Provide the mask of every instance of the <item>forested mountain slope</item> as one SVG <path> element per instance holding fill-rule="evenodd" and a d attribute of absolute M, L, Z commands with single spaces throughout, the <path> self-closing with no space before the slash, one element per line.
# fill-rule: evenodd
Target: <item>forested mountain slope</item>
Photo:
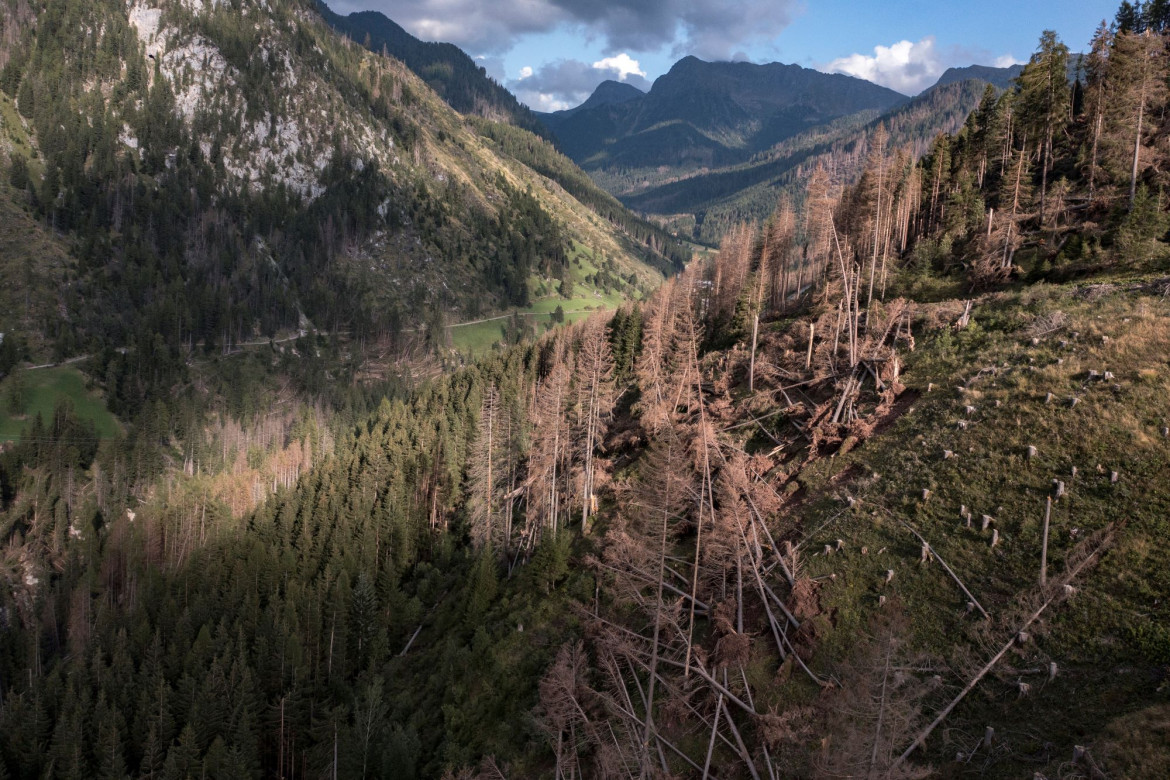
<path fill-rule="evenodd" d="M 624 171 L 619 175 L 596 174 L 599 181 L 611 189 L 617 189 L 620 198 L 631 207 L 692 231 L 695 239 L 716 244 L 727 231 L 744 220 L 764 220 L 784 196 L 800 198 L 810 172 L 821 165 L 833 181 L 840 184 L 855 182 L 861 174 L 874 132 L 880 125 L 890 138 L 885 142 L 902 152 L 908 160 L 922 156 L 939 132 L 952 132 L 960 128 L 987 89 L 984 82 L 970 80 L 934 88 L 881 116 L 871 112 L 854 115 L 803 133 L 758 154 L 745 164 L 662 179 L 659 173 L 644 171 Z"/>
<path fill-rule="evenodd" d="M 62 296 L 76 342 L 60 346 L 65 354 L 92 347 L 99 339 L 125 346 L 146 332 L 162 334 L 166 345 L 203 344 L 208 351 L 311 323 L 324 330 L 346 330 L 358 339 L 385 338 L 443 311 L 465 316 L 528 302 L 532 277 L 557 278 L 563 274 L 574 243 L 611 257 L 623 277 L 648 290 L 660 276 L 642 260 L 667 270 L 673 260 L 607 220 L 597 220 L 579 201 L 511 157 L 497 154 L 401 63 L 366 53 L 324 27 L 311 4 L 288 0 L 263 6 L 162 2 L 157 5 L 52 1 L 30 6 L 38 13 L 7 46 L 4 86 L 20 112 L 5 113 L 5 133 L 14 145 L 12 180 L 27 202 L 54 230 L 77 236 L 78 275 Z"/>
<path fill-rule="evenodd" d="M 1098 34 L 1082 102 L 1055 76 L 1067 72 L 1067 49 L 1048 33 L 1012 91 L 989 93 L 957 133 L 939 136 L 923 161 L 897 155 L 876 127 L 857 184 L 841 186 L 815 167 L 798 208 L 782 202 L 767 221 L 730 230 L 716 256 L 692 264 L 648 299 L 436 376 L 365 388 L 336 371 L 323 338 L 219 366 L 225 401 L 250 371 L 279 369 L 298 388 L 320 381 L 322 405 L 312 408 L 281 387 L 245 425 L 153 398 L 125 441 L 103 443 L 65 406 L 0 456 L 0 777 L 716 777 L 1163 776 L 1168 766 L 1169 550 L 1170 243 L 1163 196 L 1167 129 L 1155 121 L 1167 106 L 1164 26 L 1148 29 Z"/>
<path fill-rule="evenodd" d="M 587 171 L 668 166 L 673 169 L 732 164 L 812 126 L 864 110 L 883 110 L 906 101 L 905 96 L 854 77 L 825 74 L 794 65 L 710 62 L 687 56 L 659 78 L 645 96 L 542 115 L 563 149 Z"/>
<path fill-rule="evenodd" d="M 823 83 L 785 111 L 795 120 L 783 134 L 764 136 L 736 153 L 662 165 L 660 160 L 640 160 L 620 153 L 599 155 L 592 144 L 623 137 L 622 125 L 636 114 L 641 122 L 644 109 L 631 98 L 615 106 L 605 99 L 544 117 L 566 152 L 584 166 L 591 176 L 628 206 L 701 243 L 717 244 L 727 230 L 743 220 L 761 220 L 771 213 L 782 196 L 799 197 L 803 181 L 811 169 L 822 164 L 837 183 L 855 182 L 867 153 L 868 138 L 880 122 L 892 136 L 890 143 L 916 157 L 924 154 L 935 135 L 956 131 L 976 106 L 988 84 L 1004 90 L 1023 68 L 970 67 L 949 69 L 934 86 L 912 99 L 903 98 L 879 105 L 850 105 L 837 111 L 839 82 Z M 686 78 L 673 81 L 673 89 L 658 89 L 658 103 L 677 107 L 710 104 L 704 79 L 679 65 Z M 667 138 L 655 141 L 660 155 L 679 155 L 690 147 L 690 141 Z M 745 110 L 759 127 L 768 125 L 768 110 L 762 100 L 748 103 Z M 760 92 L 774 98 L 779 85 L 767 84 Z M 718 81 L 720 94 L 729 90 L 726 84 Z"/>
<path fill-rule="evenodd" d="M 400 60 L 421 78 L 450 105 L 459 112 L 511 123 L 537 134 L 547 134 L 547 130 L 531 110 L 519 103 L 513 95 L 487 75 L 484 69 L 454 44 L 425 42 L 413 37 L 392 20 L 377 11 L 358 12 L 342 16 L 330 10 L 326 3 L 318 1 L 317 6 L 323 18 L 335 29 L 377 53 L 383 53 Z"/>

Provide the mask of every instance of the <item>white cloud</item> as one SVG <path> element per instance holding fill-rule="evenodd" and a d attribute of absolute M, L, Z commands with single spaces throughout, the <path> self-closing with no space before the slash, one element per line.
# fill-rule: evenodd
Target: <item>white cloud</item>
<path fill-rule="evenodd" d="M 623 52 L 615 56 L 607 57 L 592 64 L 592 68 L 603 71 L 616 71 L 619 80 L 624 81 L 632 74 L 644 78 L 648 77 L 645 71 L 641 69 L 639 62 L 631 58 L 628 53 Z"/>
<path fill-rule="evenodd" d="M 935 82 L 946 68 L 936 48 L 933 35 L 914 43 L 904 39 L 890 46 L 875 45 L 873 55 L 854 54 L 834 60 L 821 68 L 824 72 L 842 73 L 858 77 L 906 94 L 916 94 Z"/>
<path fill-rule="evenodd" d="M 524 35 L 570 29 L 603 39 L 605 53 L 656 51 L 670 46 L 676 55 L 694 54 L 705 59 L 727 59 L 742 49 L 746 41 L 771 39 L 785 29 L 800 6 L 800 0 L 490 0 L 326 0 L 335 11 L 344 14 L 361 10 L 379 10 L 417 37 L 454 43 L 473 53 L 506 53 Z"/>
<path fill-rule="evenodd" d="M 521 101 L 536 111 L 550 113 L 572 108 L 574 104 L 557 95 L 548 93 L 527 91 L 522 91 L 517 93 Z"/>
<path fill-rule="evenodd" d="M 534 70 L 526 65 L 519 73 L 519 77 L 507 84 L 518 98 L 535 110 L 550 112 L 572 107 L 584 102 L 603 81 L 610 80 L 621 81 L 646 92 L 651 86 L 638 61 L 623 52 L 590 64 L 576 59 L 563 59 L 547 63 Z"/>
<path fill-rule="evenodd" d="M 1012 66 L 1025 64 L 1027 61 L 1020 60 L 1009 54 L 998 57 L 992 63 L 994 67 L 1003 68 L 1013 67 Z"/>

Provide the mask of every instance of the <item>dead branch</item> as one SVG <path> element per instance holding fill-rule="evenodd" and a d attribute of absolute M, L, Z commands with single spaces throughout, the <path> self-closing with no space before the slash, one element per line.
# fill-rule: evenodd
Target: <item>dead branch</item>
<path fill-rule="evenodd" d="M 922 535 L 908 523 L 903 520 L 899 521 L 917 537 L 929 553 L 934 556 L 967 597 L 983 615 L 985 619 L 990 619 L 990 616 L 978 601 L 945 561 Z"/>
<path fill-rule="evenodd" d="M 1062 587 L 1054 588 L 1049 596 L 1016 631 L 1012 633 L 1011 637 L 989 662 L 976 674 L 960 692 L 914 740 L 904 752 L 891 766 L 891 770 L 900 767 L 916 749 L 924 744 L 927 738 L 946 718 L 965 697 L 1016 643 L 1018 634 L 1024 631 L 1043 614 L 1048 607 L 1055 602 L 1064 598 L 1066 592 L 1063 586 L 1067 586 L 1091 564 L 1095 561 L 1112 540 L 1112 533 L 1114 526 L 1110 525 L 1098 537 L 1099 542 L 1094 550 L 1087 555 L 1070 570 L 1062 579 Z"/>

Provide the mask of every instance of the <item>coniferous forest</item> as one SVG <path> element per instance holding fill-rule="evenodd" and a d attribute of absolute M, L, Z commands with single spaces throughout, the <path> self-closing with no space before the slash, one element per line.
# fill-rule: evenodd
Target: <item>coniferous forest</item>
<path fill-rule="evenodd" d="M 1170 3 L 1123 3 L 1078 55 L 1049 30 L 1007 89 L 966 81 L 953 91 L 982 95 L 954 132 L 922 139 L 932 104 L 916 103 L 899 125 L 856 123 L 847 165 L 810 155 L 767 219 L 724 225 L 718 249 L 699 251 L 604 193 L 544 136 L 481 111 L 459 114 L 403 63 L 337 34 L 310 0 L 124 3 L 111 0 L 0 0 L 0 302 L 0 399 L 14 434 L 0 441 L 0 778 L 58 778 L 962 777 L 1140 778 L 1170 773 L 1170 118 Z M 619 305 L 537 329 L 523 317 L 587 281 L 595 298 L 621 291 Z M 450 323 L 496 316 L 504 323 L 497 344 L 477 352 L 453 348 Z M 39 407 L 49 376 L 81 378 L 50 411 Z M 460 95 L 496 93 L 461 81 Z"/>

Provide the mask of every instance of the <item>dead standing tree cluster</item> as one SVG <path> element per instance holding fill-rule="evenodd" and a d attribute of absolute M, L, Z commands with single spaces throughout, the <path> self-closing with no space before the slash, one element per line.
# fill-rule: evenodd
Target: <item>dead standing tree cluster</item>
<path fill-rule="evenodd" d="M 833 685 L 807 665 L 816 637 L 808 621 L 817 613 L 816 584 L 801 577 L 800 561 L 791 542 L 799 529 L 784 526 L 786 458 L 819 458 L 848 436 L 866 437 L 900 391 L 897 346 L 908 341 L 911 314 L 904 302 L 870 300 L 859 269 L 849 274 L 830 214 L 825 257 L 811 287 L 802 290 L 803 273 L 771 253 L 792 251 L 789 214 L 782 212 L 757 243 L 746 228 L 734 233 L 709 269 L 695 266 L 667 284 L 646 310 L 643 351 L 635 372 L 640 398 L 636 409 L 648 446 L 635 481 L 614 485 L 617 500 L 600 553 L 591 562 L 602 586 L 597 606 L 582 617 L 589 627 L 585 645 L 565 648 L 546 681 L 551 700 L 542 705 L 541 717 L 556 751 L 560 777 L 579 773 L 661 775 L 685 765 L 701 777 L 712 770 L 757 778 L 785 776 L 784 744 L 796 738 L 801 724 L 756 705 L 758 689 L 749 682 L 749 664 L 763 654 L 781 675 L 795 674 L 819 689 Z M 824 318 L 836 293 L 838 321 L 814 347 L 814 360 L 787 346 L 788 334 L 760 334 L 760 312 L 792 311 L 799 300 L 807 313 Z M 759 402 L 780 405 L 796 433 L 767 454 L 746 455 L 728 423 Z M 708 331 L 747 313 L 754 338 L 752 352 L 719 364 L 700 352 Z M 751 388 L 746 403 L 733 401 L 729 388 L 741 374 Z M 582 679 L 572 675 L 582 652 L 591 662 Z M 870 247 L 869 262 L 880 263 L 881 254 Z M 837 260 L 838 275 L 828 272 L 828 259 Z"/>

